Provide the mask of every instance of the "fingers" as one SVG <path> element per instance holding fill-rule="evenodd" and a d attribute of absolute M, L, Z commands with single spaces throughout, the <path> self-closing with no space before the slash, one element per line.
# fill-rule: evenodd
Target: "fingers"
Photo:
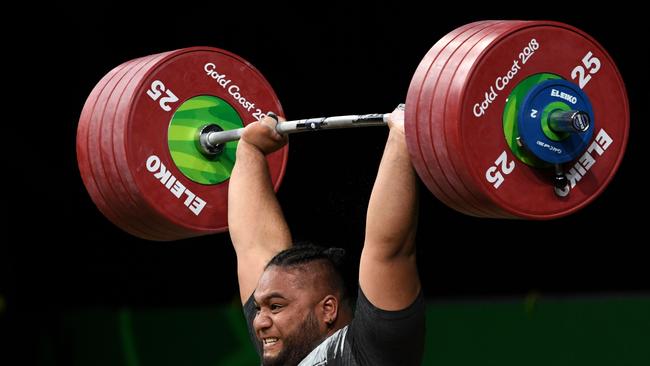
<path fill-rule="evenodd" d="M 404 124 L 404 110 L 405 104 L 399 104 L 389 115 L 387 122 L 389 128 L 391 133 L 391 135 L 395 135 L 400 136 L 403 138 L 405 137 Z"/>
<path fill-rule="evenodd" d="M 272 136 L 275 140 L 282 140 L 283 136 L 279 133 L 277 131 L 277 126 L 280 120 L 280 116 L 279 118 L 274 112 L 268 112 L 266 116 L 261 121 L 260 119 L 260 124 L 261 124 L 267 127 L 273 131 Z"/>
<path fill-rule="evenodd" d="M 266 117 L 261 121 L 264 125 L 268 127 L 273 131 L 271 136 L 275 141 L 286 143 L 287 139 L 287 136 L 279 133 L 277 129 L 277 125 L 281 122 L 287 120 L 277 115 L 273 112 L 268 112 Z"/>
<path fill-rule="evenodd" d="M 399 109 L 395 109 L 390 115 L 389 119 L 391 124 L 395 125 L 398 124 L 403 125 L 404 121 L 404 111 Z"/>
<path fill-rule="evenodd" d="M 266 116 L 257 122 L 253 122 L 246 126 L 242 135 L 241 140 L 254 146 L 264 154 L 268 154 L 279 149 L 286 144 L 288 140 L 286 136 L 279 133 L 276 130 L 278 122 L 282 119 L 270 111 Z"/>
<path fill-rule="evenodd" d="M 269 115 L 268 115 L 259 121 L 261 125 L 263 125 L 267 127 L 273 131 L 275 132 L 278 121 L 276 116 L 275 118 Z"/>
<path fill-rule="evenodd" d="M 267 116 L 270 117 L 275 120 L 276 124 L 279 122 L 278 116 L 273 112 L 272 113 L 271 111 L 267 113 Z"/>
<path fill-rule="evenodd" d="M 399 104 L 395 110 L 389 115 L 388 125 L 391 130 L 399 131 L 403 133 L 404 131 L 404 104 Z"/>

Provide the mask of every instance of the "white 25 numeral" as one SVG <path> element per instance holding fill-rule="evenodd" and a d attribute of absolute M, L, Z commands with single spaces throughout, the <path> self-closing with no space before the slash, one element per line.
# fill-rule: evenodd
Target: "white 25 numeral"
<path fill-rule="evenodd" d="M 578 78 L 579 88 L 583 89 L 590 80 L 592 76 L 588 74 L 593 74 L 598 72 L 601 66 L 600 60 L 594 56 L 590 50 L 582 59 L 583 66 L 581 65 L 577 66 L 572 70 L 571 75 L 572 79 Z M 590 73 L 586 74 L 585 68 Z"/>
<path fill-rule="evenodd" d="M 515 161 L 508 161 L 508 157 L 506 151 L 503 151 L 500 155 L 495 161 L 493 166 L 491 166 L 486 170 L 485 175 L 488 182 L 493 184 L 494 188 L 498 189 L 505 179 L 504 176 L 510 174 L 514 169 L 515 165 Z"/>
<path fill-rule="evenodd" d="M 151 85 L 151 88 L 147 92 L 151 99 L 155 101 L 162 95 L 162 92 L 165 92 L 167 96 L 160 99 L 159 104 L 162 109 L 168 113 L 171 109 L 168 103 L 173 103 L 179 100 L 174 94 L 171 90 L 165 88 L 164 84 L 159 80 L 154 80 Z"/>

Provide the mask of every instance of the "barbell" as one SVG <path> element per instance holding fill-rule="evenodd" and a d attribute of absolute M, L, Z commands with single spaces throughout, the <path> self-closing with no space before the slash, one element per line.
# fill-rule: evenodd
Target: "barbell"
<path fill-rule="evenodd" d="M 592 202 L 610 182 L 623 158 L 629 130 L 629 110 L 624 83 L 611 57 L 591 36 L 571 26 L 553 21 L 478 21 L 457 28 L 438 41 L 423 58 L 412 77 L 405 103 L 405 131 L 411 162 L 424 184 L 441 202 L 462 213 L 476 217 L 543 220 L 568 216 Z M 271 111 L 285 115 L 274 90 L 256 68 L 237 55 L 217 48 L 193 47 L 138 58 L 119 65 L 102 78 L 86 100 L 79 120 L 76 144 L 78 163 L 83 182 L 96 206 L 111 222 L 129 233 L 147 240 L 172 240 L 227 231 L 227 184 L 235 159 L 236 144 L 243 127 Z M 288 133 L 334 128 L 386 125 L 387 113 L 296 120 L 279 124 L 279 132 Z M 274 187 L 277 191 L 287 166 L 287 146 L 266 156 Z"/>

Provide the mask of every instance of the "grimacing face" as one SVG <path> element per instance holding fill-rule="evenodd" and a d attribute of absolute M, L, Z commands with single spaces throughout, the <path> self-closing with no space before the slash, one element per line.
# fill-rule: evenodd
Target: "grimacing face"
<path fill-rule="evenodd" d="M 326 337 L 328 330 L 319 306 L 321 305 L 320 286 L 313 285 L 313 277 L 300 270 L 275 266 L 271 266 L 264 271 L 254 293 L 255 306 L 257 311 L 253 322 L 253 326 L 257 339 L 261 344 L 263 365 L 294 365 L 298 363 Z"/>

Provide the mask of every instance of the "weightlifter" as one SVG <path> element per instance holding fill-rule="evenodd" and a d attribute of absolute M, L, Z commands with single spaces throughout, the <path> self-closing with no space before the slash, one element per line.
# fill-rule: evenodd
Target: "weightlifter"
<path fill-rule="evenodd" d="M 230 235 L 237 255 L 240 295 L 251 338 L 264 365 L 419 365 L 422 359 L 425 333 L 425 308 L 416 265 L 415 235 L 418 217 L 416 175 L 411 165 L 405 139 L 403 110 L 395 109 L 388 123 L 390 130 L 368 207 L 365 240 L 360 260 L 358 296 L 354 307 L 339 268 L 343 249 L 303 245 L 293 246 L 290 232 L 274 192 L 264 156 L 285 145 L 287 138 L 274 131 L 278 120 L 274 114 L 246 126 L 237 149 L 236 161 L 230 180 L 228 203 L 228 222 Z"/>

